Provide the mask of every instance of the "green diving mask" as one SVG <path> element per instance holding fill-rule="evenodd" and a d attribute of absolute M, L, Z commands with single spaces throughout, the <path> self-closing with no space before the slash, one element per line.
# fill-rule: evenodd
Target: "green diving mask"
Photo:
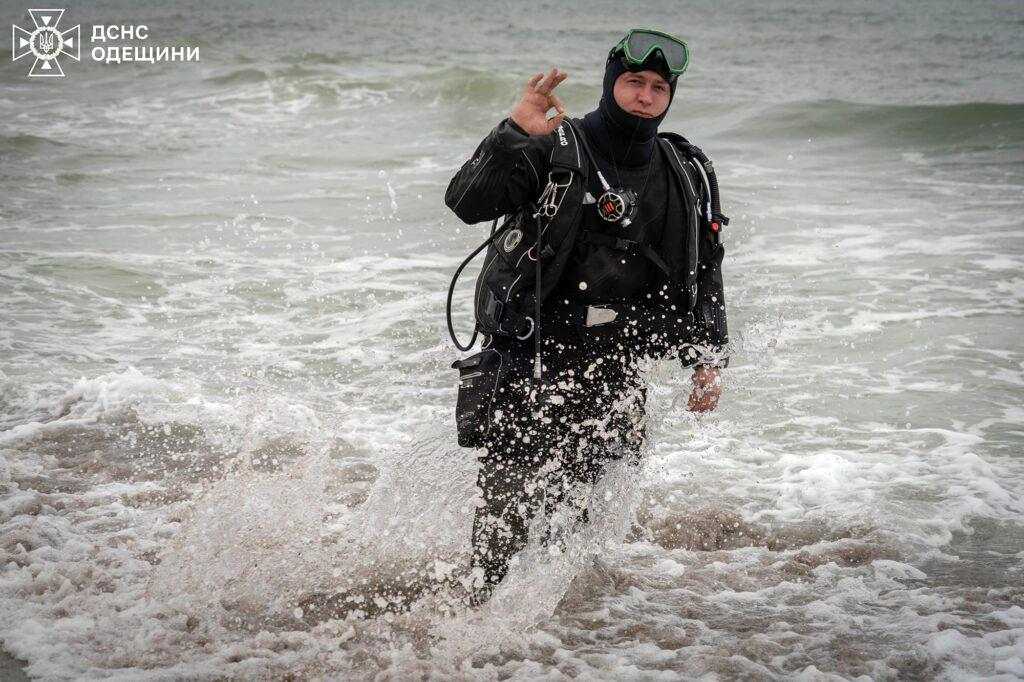
<path fill-rule="evenodd" d="M 686 42 L 666 33 L 649 29 L 632 29 L 626 35 L 611 51 L 611 55 L 621 53 L 628 65 L 635 67 L 642 66 L 656 49 L 660 52 L 670 73 L 674 78 L 680 75 L 686 70 L 689 60 L 689 51 Z"/>

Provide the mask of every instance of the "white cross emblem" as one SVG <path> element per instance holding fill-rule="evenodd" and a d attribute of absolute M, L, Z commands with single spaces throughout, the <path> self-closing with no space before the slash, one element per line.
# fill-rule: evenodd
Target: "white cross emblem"
<path fill-rule="evenodd" d="M 66 31 L 60 32 L 57 27 L 65 9 L 28 9 L 34 25 L 34 30 L 28 31 L 12 23 L 12 62 L 30 54 L 36 57 L 28 75 L 30 77 L 65 77 L 57 58 L 62 54 L 80 62 L 80 25 L 76 25 Z"/>

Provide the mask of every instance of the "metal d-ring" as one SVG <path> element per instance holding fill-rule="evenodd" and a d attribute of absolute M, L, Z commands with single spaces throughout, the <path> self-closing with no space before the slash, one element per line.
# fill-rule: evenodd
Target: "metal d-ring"
<path fill-rule="evenodd" d="M 535 328 L 533 318 L 527 316 L 526 319 L 530 324 L 529 331 L 525 335 L 521 336 L 516 336 L 517 339 L 522 340 L 528 339 L 533 333 Z"/>

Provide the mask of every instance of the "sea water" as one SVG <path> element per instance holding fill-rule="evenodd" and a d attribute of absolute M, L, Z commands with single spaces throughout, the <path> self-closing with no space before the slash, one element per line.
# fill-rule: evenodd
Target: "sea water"
<path fill-rule="evenodd" d="M 66 79 L 28 79 L 29 60 L 0 60 L 0 646 L 42 679 L 406 678 L 1009 679 L 1024 677 L 1024 82 L 1024 10 L 1014 2 L 849 2 L 457 3 L 446 0 L 381 4 L 362 1 L 339 4 L 103 2 L 68 8 L 60 27 L 82 24 L 82 62 L 62 60 Z M 690 375 L 668 362 L 651 369 L 649 448 L 640 472 L 614 470 L 592 495 L 594 522 L 557 554 L 531 544 L 490 604 L 474 611 L 461 604 L 478 454 L 455 444 L 453 358 L 443 316 L 449 276 L 488 228 L 464 225 L 442 205 L 447 180 L 513 104 L 529 75 L 556 66 L 571 74 L 558 91 L 573 116 L 596 107 L 606 52 L 630 26 L 655 26 L 686 37 L 694 54 L 662 129 L 683 133 L 715 161 L 727 215 L 724 268 L 732 350 L 719 410 L 699 417 L 685 410 Z M 148 25 L 147 45 L 196 45 L 199 62 L 99 64 L 90 57 L 91 24 Z M 466 335 L 471 326 L 471 267 L 455 299 L 456 326 Z M 3 21 L 31 26 L 25 6 L 3 2 Z M 342 611 L 318 615 L 316 606 L 337 593 L 351 596 Z"/>

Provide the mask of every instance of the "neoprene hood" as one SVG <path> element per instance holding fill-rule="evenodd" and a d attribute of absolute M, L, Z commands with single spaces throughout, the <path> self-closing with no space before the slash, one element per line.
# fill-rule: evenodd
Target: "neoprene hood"
<path fill-rule="evenodd" d="M 619 54 L 611 54 L 607 60 L 603 82 L 602 95 L 597 109 L 583 116 L 583 125 L 585 132 L 596 148 L 600 156 L 616 165 L 629 166 L 646 165 L 655 149 L 655 139 L 661 122 L 667 114 L 675 94 L 677 78 L 670 74 L 660 53 L 656 51 L 639 67 L 628 67 Z M 669 107 L 657 118 L 640 117 L 623 110 L 616 101 L 613 93 L 616 80 L 626 71 L 639 72 L 646 70 L 657 71 L 670 85 Z"/>

